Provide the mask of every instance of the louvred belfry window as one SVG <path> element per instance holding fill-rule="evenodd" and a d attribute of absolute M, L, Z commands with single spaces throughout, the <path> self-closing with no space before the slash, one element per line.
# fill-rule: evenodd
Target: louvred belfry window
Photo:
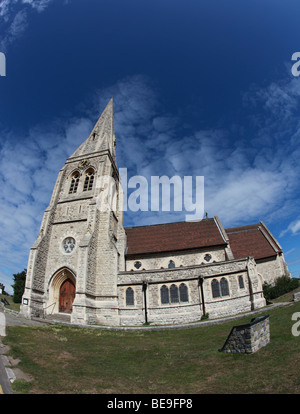
<path fill-rule="evenodd" d="M 79 184 L 79 180 L 80 176 L 78 172 L 74 172 L 76 173 L 73 173 L 71 181 L 70 189 L 69 190 L 69 194 L 72 194 L 77 192 L 78 184 Z"/>
<path fill-rule="evenodd" d="M 86 173 L 84 184 L 83 191 L 87 191 L 92 190 L 94 181 L 94 174 L 95 174 L 93 169 L 89 169 Z"/>

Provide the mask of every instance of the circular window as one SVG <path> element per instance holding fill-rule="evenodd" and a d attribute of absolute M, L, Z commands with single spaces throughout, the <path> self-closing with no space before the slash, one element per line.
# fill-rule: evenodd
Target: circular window
<path fill-rule="evenodd" d="M 212 256 L 210 254 L 206 254 L 204 257 L 204 259 L 207 263 L 208 262 L 211 260 Z"/>
<path fill-rule="evenodd" d="M 65 252 L 66 253 L 70 253 L 74 250 L 75 246 L 75 239 L 71 237 L 67 237 L 63 242 L 63 248 Z"/>
<path fill-rule="evenodd" d="M 138 261 L 134 263 L 134 267 L 137 269 L 138 269 L 142 266 L 141 262 Z"/>

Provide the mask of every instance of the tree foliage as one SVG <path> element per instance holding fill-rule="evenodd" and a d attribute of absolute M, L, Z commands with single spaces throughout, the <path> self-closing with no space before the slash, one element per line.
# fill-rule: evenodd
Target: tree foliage
<path fill-rule="evenodd" d="M 265 282 L 263 286 L 263 291 L 265 299 L 269 301 L 278 297 L 295 289 L 299 287 L 299 281 L 298 279 L 294 279 L 287 276 L 283 276 L 276 279 L 274 286 Z"/>
<path fill-rule="evenodd" d="M 14 282 L 14 284 L 12 285 L 14 292 L 13 297 L 13 301 L 16 303 L 21 303 L 23 293 L 24 293 L 25 286 L 26 274 L 27 270 L 25 268 L 22 272 L 15 274 L 13 274 Z"/>

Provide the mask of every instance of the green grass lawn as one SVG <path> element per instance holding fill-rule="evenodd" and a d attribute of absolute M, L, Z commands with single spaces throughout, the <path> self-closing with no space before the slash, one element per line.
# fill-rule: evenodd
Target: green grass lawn
<path fill-rule="evenodd" d="M 251 317 L 244 318 L 232 323 L 223 323 L 218 325 L 189 329 L 157 331 L 114 332 L 98 329 L 67 327 L 62 325 L 55 325 L 44 327 L 7 327 L 7 336 L 2 339 L 3 343 L 10 346 L 10 355 L 21 360 L 19 367 L 26 373 L 33 377 L 33 381 L 25 385 L 19 379 L 13 384 L 16 392 L 43 393 L 150 393 L 158 394 L 171 393 L 300 393 L 300 337 L 294 337 L 291 332 L 292 325 L 296 322 L 291 320 L 292 314 L 300 311 L 300 301 L 287 306 L 264 312 L 270 315 L 271 342 L 254 354 L 225 354 L 217 351 L 224 343 L 233 325 L 250 322 Z"/>
<path fill-rule="evenodd" d="M 2 298 L 6 299 L 9 303 L 9 307 L 7 304 L 6 307 L 8 309 L 14 310 L 16 311 L 20 311 L 20 303 L 14 303 L 13 298 L 10 296 L 5 295 L 1 294 L 0 295 L 0 302 Z"/>

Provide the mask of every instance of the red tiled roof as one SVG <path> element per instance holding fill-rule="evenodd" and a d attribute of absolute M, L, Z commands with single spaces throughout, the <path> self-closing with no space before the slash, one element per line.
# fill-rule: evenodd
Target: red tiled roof
<path fill-rule="evenodd" d="M 265 236 L 262 230 L 260 224 L 250 225 L 241 227 L 231 228 L 225 229 L 230 241 L 230 246 L 233 253 L 235 259 L 251 256 L 256 260 L 274 256 L 276 256 L 276 250 L 272 246 Z M 281 251 L 279 247 L 277 251 Z"/>
<path fill-rule="evenodd" d="M 134 255 L 150 253 L 158 253 L 208 247 L 222 245 L 226 244 L 214 219 L 212 217 L 195 222 L 181 222 L 137 227 L 125 228 L 127 236 L 127 255 Z"/>

